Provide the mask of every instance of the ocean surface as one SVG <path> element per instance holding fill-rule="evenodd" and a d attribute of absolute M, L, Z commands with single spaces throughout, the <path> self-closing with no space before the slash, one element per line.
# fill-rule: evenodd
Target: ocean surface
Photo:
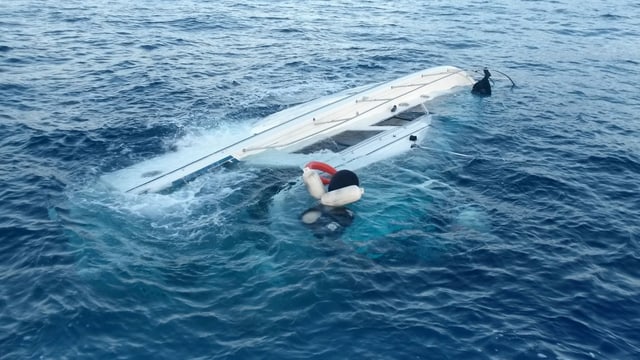
<path fill-rule="evenodd" d="M 402 1 L 269 1 L 265 0 L 53 1 L 2 0 L 0 12 L 0 359 L 640 359 L 640 4 L 636 1 Z M 433 115 L 432 125 L 420 148 L 357 171 L 366 196 L 348 207 L 356 214 L 352 225 L 337 237 L 317 236 L 300 222 L 300 215 L 314 202 L 296 182 L 301 168 L 240 165 L 208 173 L 169 194 L 129 195 L 113 192 L 98 180 L 102 175 L 178 149 L 204 149 L 276 111 L 348 88 L 387 80 L 440 64 L 466 68 L 479 80 L 483 66 L 494 71 L 493 97 L 476 98 L 466 89 L 438 98 L 428 105 Z"/>

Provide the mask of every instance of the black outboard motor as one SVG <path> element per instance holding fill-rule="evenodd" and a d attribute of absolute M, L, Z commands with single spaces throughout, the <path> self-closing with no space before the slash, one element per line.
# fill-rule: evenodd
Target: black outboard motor
<path fill-rule="evenodd" d="M 492 75 L 486 67 L 484 70 L 484 78 L 474 84 L 472 90 L 472 94 L 485 97 L 487 96 L 491 96 L 492 93 L 491 86 L 489 79 Z"/>

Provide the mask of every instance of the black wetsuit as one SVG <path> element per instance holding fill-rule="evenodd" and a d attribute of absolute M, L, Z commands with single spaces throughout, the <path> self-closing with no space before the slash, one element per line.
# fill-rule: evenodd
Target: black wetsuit
<path fill-rule="evenodd" d="M 338 237 L 343 233 L 346 228 L 352 224 L 354 217 L 354 213 L 350 210 L 344 207 L 333 207 L 321 205 L 318 205 L 305 211 L 301 216 L 301 220 L 307 227 L 311 229 L 315 237 L 319 238 L 332 237 Z"/>

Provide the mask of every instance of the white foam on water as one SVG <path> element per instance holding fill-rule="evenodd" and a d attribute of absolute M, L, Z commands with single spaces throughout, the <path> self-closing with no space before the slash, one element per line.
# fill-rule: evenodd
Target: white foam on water
<path fill-rule="evenodd" d="M 207 256 L 205 250 L 214 255 L 221 239 L 232 235 L 238 229 L 233 225 L 242 210 L 242 206 L 229 206 L 237 203 L 236 199 L 245 199 L 244 191 L 249 191 L 246 184 L 255 181 L 256 173 L 243 169 L 222 169 L 204 175 L 167 194 L 133 194 L 114 191 L 100 182 L 67 190 L 67 200 L 61 206 L 66 211 L 57 211 L 56 219 L 62 226 L 77 259 L 74 267 L 78 276 L 89 281 L 101 282 L 104 276 L 122 271 L 133 276 L 143 271 L 148 279 L 159 278 L 163 274 L 157 270 L 174 265 L 177 256 L 190 257 Z"/>
<path fill-rule="evenodd" d="M 101 176 L 100 181 L 117 191 L 124 192 L 156 177 L 161 174 L 169 172 L 210 154 L 221 146 L 233 144 L 250 133 L 249 123 L 232 124 L 209 130 L 193 130 L 178 140 L 171 146 L 176 151 L 169 152 L 122 169 Z"/>
<path fill-rule="evenodd" d="M 479 207 L 472 204 L 467 205 L 463 205 L 454 210 L 457 211 L 452 223 L 452 229 L 455 231 L 473 231 L 479 233 L 490 233 L 491 227 L 489 219 L 489 216 L 486 211 Z"/>

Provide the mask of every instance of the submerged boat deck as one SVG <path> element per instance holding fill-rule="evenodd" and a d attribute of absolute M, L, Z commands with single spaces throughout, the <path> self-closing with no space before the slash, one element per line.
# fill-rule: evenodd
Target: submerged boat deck
<path fill-rule="evenodd" d="M 413 121 L 423 116 L 428 115 L 428 112 L 422 104 L 406 111 L 395 115 L 378 123 L 357 129 L 349 129 L 307 146 L 293 153 L 309 154 L 324 150 L 328 150 L 337 153 L 345 150 L 383 132 L 392 130 L 397 127 L 404 126 Z"/>

